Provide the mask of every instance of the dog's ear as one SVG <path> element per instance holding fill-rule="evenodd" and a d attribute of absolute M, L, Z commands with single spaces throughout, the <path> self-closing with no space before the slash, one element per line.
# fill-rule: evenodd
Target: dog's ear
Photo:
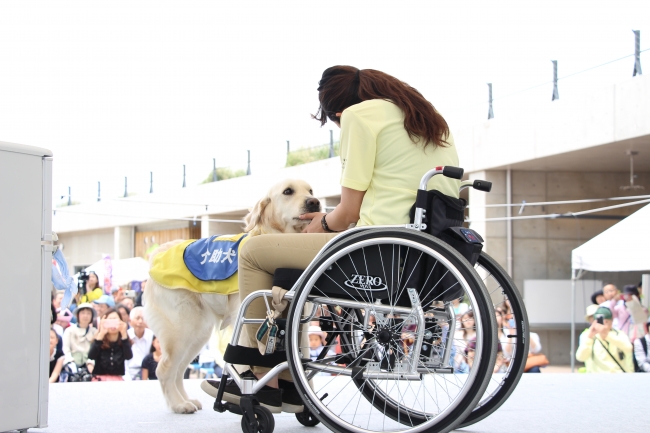
<path fill-rule="evenodd" d="M 265 197 L 256 203 L 253 209 L 248 213 L 244 219 L 246 225 L 244 231 L 248 233 L 252 231 L 255 227 L 259 226 L 262 220 L 266 208 L 270 203 L 271 201 L 269 197 Z M 260 234 L 258 233 L 251 233 L 254 234 Z"/>

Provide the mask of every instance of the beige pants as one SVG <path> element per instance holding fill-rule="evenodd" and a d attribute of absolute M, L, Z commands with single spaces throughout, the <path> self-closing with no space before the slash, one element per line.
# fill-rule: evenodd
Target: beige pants
<path fill-rule="evenodd" d="M 247 241 L 240 252 L 238 273 L 240 298 L 242 302 L 250 293 L 260 290 L 271 290 L 273 281 L 273 274 L 277 268 L 286 268 L 305 269 L 327 242 L 337 235 L 333 234 L 273 234 L 256 236 Z M 251 303 L 246 314 L 246 318 L 266 318 L 266 306 L 262 298 L 258 298 Z M 245 325 L 240 344 L 250 347 L 258 348 L 255 336 L 260 325 Z M 262 367 L 251 366 L 254 373 L 265 373 L 270 369 Z M 279 375 L 279 379 L 291 380 L 290 372 L 286 370 Z"/>

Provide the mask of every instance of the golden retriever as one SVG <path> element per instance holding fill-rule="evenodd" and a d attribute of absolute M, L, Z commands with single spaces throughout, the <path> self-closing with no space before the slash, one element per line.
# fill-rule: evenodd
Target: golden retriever
<path fill-rule="evenodd" d="M 229 325 L 239 309 L 240 301 L 238 293 L 227 295 L 198 293 L 183 289 L 166 289 L 150 278 L 146 284 L 144 293 L 145 319 L 148 325 L 159 339 L 162 353 L 156 372 L 167 404 L 175 413 L 193 413 L 201 408 L 201 403 L 197 400 L 188 398 L 183 385 L 183 376 L 186 368 L 208 341 L 215 327 L 222 328 Z M 245 219 L 245 232 L 252 236 L 276 233 L 300 233 L 310 221 L 298 219 L 300 215 L 307 212 L 321 212 L 320 202 L 314 197 L 311 187 L 303 180 L 285 180 L 273 186 L 264 198 L 259 201 Z M 151 255 L 150 264 L 155 256 L 184 241 L 176 240 L 162 245 Z"/>

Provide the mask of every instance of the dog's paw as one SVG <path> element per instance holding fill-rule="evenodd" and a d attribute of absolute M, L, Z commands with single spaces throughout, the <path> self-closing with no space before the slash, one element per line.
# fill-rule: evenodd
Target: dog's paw
<path fill-rule="evenodd" d="M 173 412 L 181 414 L 190 414 L 196 412 L 198 409 L 196 405 L 190 401 L 185 401 L 185 402 L 174 405 L 170 408 L 172 408 Z"/>
<path fill-rule="evenodd" d="M 201 402 L 195 399 L 189 399 L 190 402 L 195 405 L 198 410 L 202 410 L 202 406 Z"/>

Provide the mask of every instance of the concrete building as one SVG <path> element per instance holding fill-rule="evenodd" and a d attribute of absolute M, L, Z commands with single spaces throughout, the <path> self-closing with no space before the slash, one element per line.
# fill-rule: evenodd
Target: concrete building
<path fill-rule="evenodd" d="M 489 221 L 508 215 L 508 209 L 516 216 L 573 212 L 622 203 L 617 201 L 521 206 L 522 202 L 531 203 L 599 199 L 650 194 L 650 76 L 638 76 L 625 82 L 599 89 L 577 101 L 559 100 L 532 107 L 518 119 L 501 120 L 497 117 L 473 127 L 453 131 L 466 177 L 486 179 L 494 183 L 491 194 L 469 191 L 471 226 L 485 237 L 485 250 L 509 270 L 525 299 L 528 282 L 548 280 L 548 285 L 530 285 L 531 300 L 533 287 L 546 287 L 553 294 L 527 307 L 532 312 L 531 328 L 540 334 L 545 353 L 554 364 L 569 364 L 569 320 L 545 321 L 543 311 L 566 306 L 570 301 L 569 292 L 551 290 L 570 279 L 570 259 L 572 250 L 638 209 L 641 205 L 618 208 L 579 217 Z M 94 263 L 105 254 L 120 258 L 142 255 L 153 245 L 177 238 L 205 237 L 217 233 L 234 233 L 242 230 L 241 219 L 275 181 L 286 178 L 301 178 L 310 182 L 316 195 L 328 206 L 335 206 L 340 201 L 340 166 L 337 157 L 281 170 L 272 176 L 254 175 L 171 191 L 60 208 L 56 211 L 53 224 L 70 264 L 76 268 Z M 640 272 L 587 277 L 599 281 L 612 281 L 619 285 L 639 282 Z M 634 183 L 646 189 L 625 190 L 620 187 L 630 184 L 630 159 L 625 153 L 629 150 L 636 151 Z M 581 298 L 587 297 L 596 286 L 586 288 Z M 517 203 L 513 206 L 491 206 Z"/>
<path fill-rule="evenodd" d="M 546 322 L 540 312 L 546 309 L 557 309 L 560 304 L 571 303 L 567 292 L 566 298 L 554 298 L 558 291 L 552 289 L 571 278 L 571 251 L 644 205 L 625 207 L 577 217 L 546 219 L 525 219 L 509 221 L 484 221 L 507 216 L 507 207 L 485 207 L 489 205 L 513 203 L 517 207 L 510 207 L 513 216 L 574 212 L 624 203 L 619 201 L 561 204 L 521 207 L 523 203 L 566 201 L 644 195 L 650 194 L 650 76 L 638 76 L 622 83 L 601 88 L 577 101 L 558 100 L 536 107 L 534 112 L 524 112 L 519 119 L 502 122 L 497 118 L 471 128 L 454 132 L 459 145 L 460 159 L 470 177 L 493 181 L 493 191 L 489 194 L 471 191 L 469 197 L 471 226 L 484 235 L 486 251 L 500 262 L 510 273 L 525 298 L 543 300 L 544 296 L 526 296 L 527 280 L 550 280 L 547 285 L 537 285 L 538 290 L 547 290 L 550 295 L 544 304 L 526 304 L 531 316 L 531 329 L 539 333 L 545 353 L 553 363 L 568 364 L 570 360 L 569 347 L 569 326 L 570 308 L 566 308 L 566 321 Z M 625 284 L 637 284 L 641 279 L 641 273 L 609 273 L 585 276 L 592 280 L 614 282 L 620 288 Z M 637 151 L 634 161 L 635 185 L 643 185 L 645 189 L 620 189 L 630 185 L 630 160 L 626 152 L 630 150 Z M 588 284 L 579 294 L 578 304 L 583 306 L 596 286 Z M 585 317 L 581 306 L 577 318 Z"/>

